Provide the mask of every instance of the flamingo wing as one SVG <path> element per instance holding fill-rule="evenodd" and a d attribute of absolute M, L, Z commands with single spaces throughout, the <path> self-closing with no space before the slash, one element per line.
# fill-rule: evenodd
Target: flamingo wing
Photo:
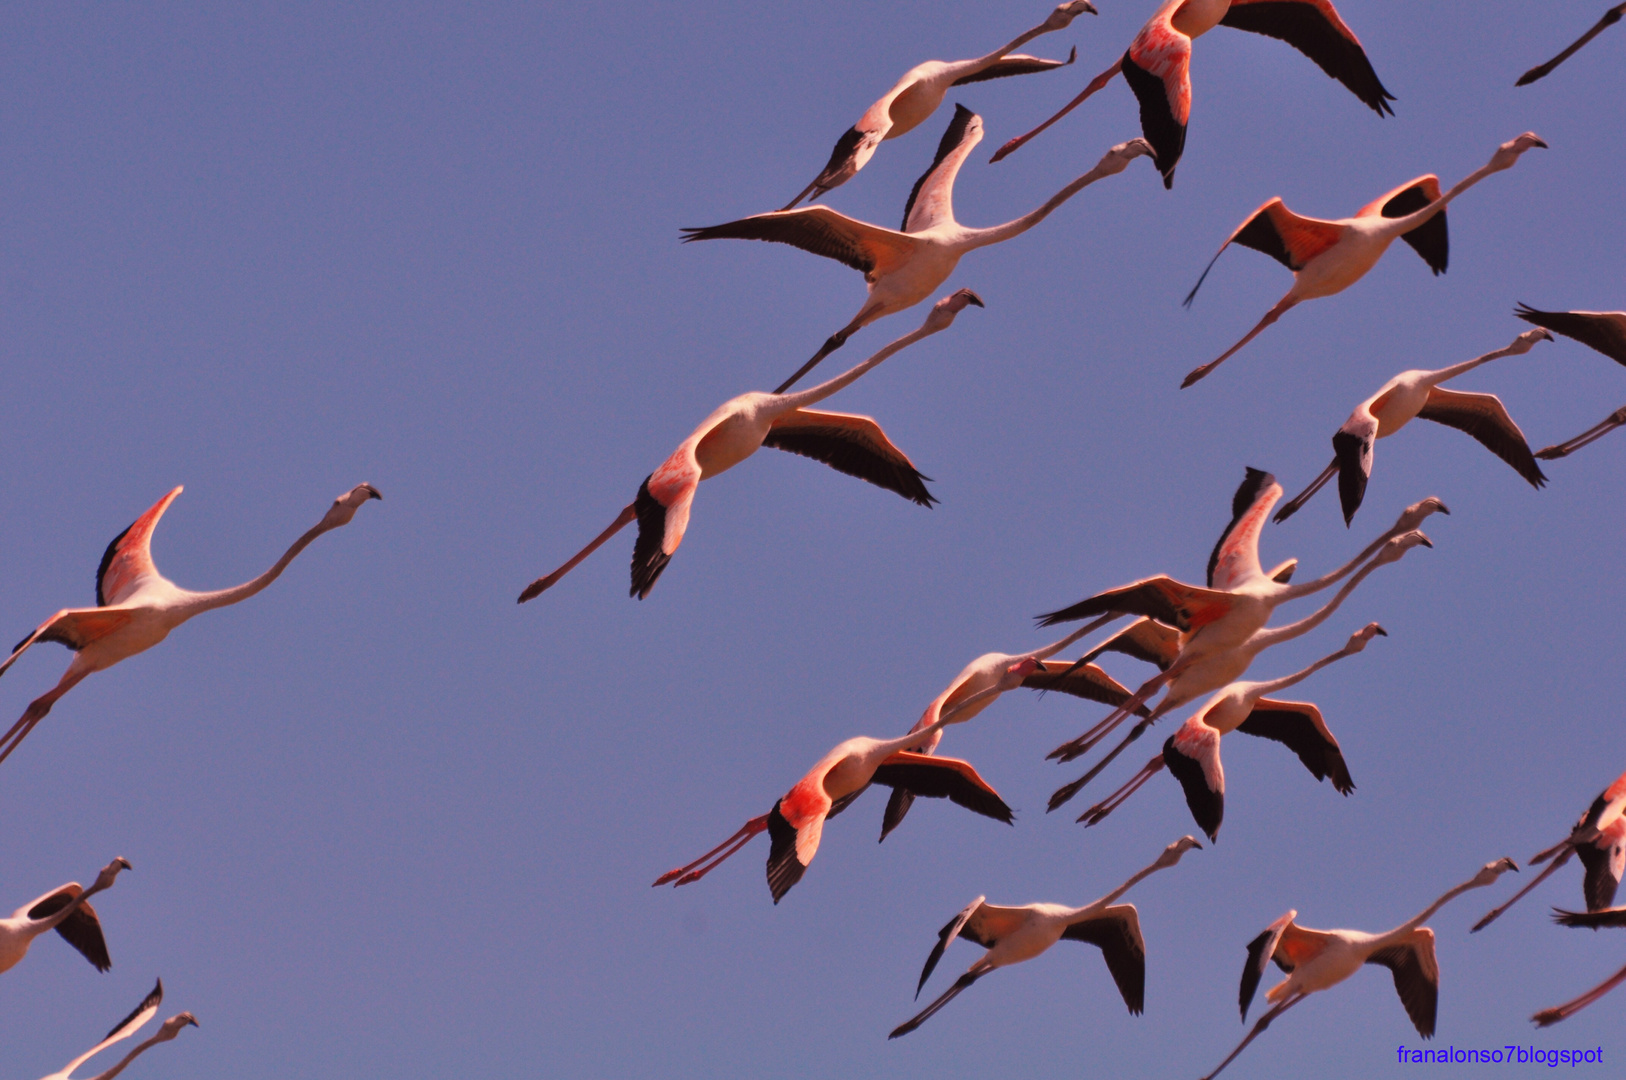
<path fill-rule="evenodd" d="M 1145 948 L 1136 908 L 1131 904 L 1110 906 L 1090 918 L 1069 925 L 1062 933 L 1062 938 L 1094 944 L 1101 949 L 1109 971 L 1130 1013 L 1139 1016 L 1144 1009 L 1145 971 Z"/>
<path fill-rule="evenodd" d="M 1132 692 L 1093 664 L 1074 664 L 1063 661 L 1043 661 L 1040 669 L 1024 679 L 1022 686 L 1043 691 L 1055 691 L 1116 707 L 1122 704 L 1132 696 Z M 1149 712 L 1143 706 L 1136 714 L 1144 715 Z"/>
<path fill-rule="evenodd" d="M 898 751 L 888 756 L 876 770 L 873 782 L 892 787 L 905 789 L 915 796 L 931 798 L 947 798 L 956 804 L 979 814 L 1007 824 L 1014 824 L 1013 812 L 994 789 L 983 780 L 971 764 L 963 760 L 926 755 L 907 751 Z"/>
<path fill-rule="evenodd" d="M 822 834 L 823 825 L 834 804 L 824 785 L 825 776 L 842 758 L 835 754 L 821 760 L 778 801 L 768 815 L 768 829 L 770 836 L 770 851 L 767 862 L 767 878 L 775 905 L 798 882 L 816 854 Z"/>
<path fill-rule="evenodd" d="M 940 930 L 937 941 L 927 959 L 923 968 L 917 987 L 916 999 L 950 943 L 958 936 L 971 918 L 984 904 L 985 896 L 979 896 L 963 909 Z"/>
<path fill-rule="evenodd" d="M 1362 504 L 1372 468 L 1379 424 L 1368 403 L 1363 403 L 1354 410 L 1350 417 L 1331 438 L 1338 467 L 1340 500 L 1347 527 Z"/>
<path fill-rule="evenodd" d="M 1578 845 L 1575 850 L 1584 867 L 1583 893 L 1588 911 L 1605 910 L 1612 905 L 1626 868 L 1626 838 L 1612 834 L 1620 830 L 1615 830 L 1600 837 L 1599 843 Z"/>
<path fill-rule="evenodd" d="M 1357 37 L 1343 21 L 1329 0 L 1233 0 L 1220 25 L 1281 39 L 1310 58 L 1329 76 L 1343 84 L 1365 104 L 1381 115 L 1394 115 L 1389 102 L 1396 100 L 1382 84 Z"/>
<path fill-rule="evenodd" d="M 1288 929 L 1293 926 L 1297 911 L 1289 910 L 1247 945 L 1247 955 L 1240 983 L 1239 1003 L 1242 1020 L 1246 1020 L 1248 1010 L 1268 963 L 1273 961 L 1286 972 L 1293 971 L 1294 962 L 1285 955 L 1278 955 L 1278 947 Z"/>
<path fill-rule="evenodd" d="M 1419 417 L 1455 428 L 1471 436 L 1513 468 L 1534 487 L 1541 488 L 1547 482 L 1522 432 L 1496 395 L 1454 391 L 1437 386 L 1429 390 L 1427 401 L 1419 413 Z"/>
<path fill-rule="evenodd" d="M 983 136 L 983 126 L 980 116 L 958 103 L 952 118 L 939 144 L 933 162 L 915 183 L 906 202 L 901 228 L 903 233 L 916 233 L 953 220 L 952 201 L 953 184 L 963 163 Z"/>
<path fill-rule="evenodd" d="M 1345 226 L 1334 222 L 1300 216 L 1287 209 L 1280 197 L 1272 199 L 1255 211 L 1227 240 L 1211 260 L 1196 284 L 1182 303 L 1189 307 L 1215 262 L 1227 247 L 1235 243 L 1269 255 L 1296 273 L 1310 261 L 1338 243 L 1344 235 Z"/>
<path fill-rule="evenodd" d="M 1338 742 L 1330 732 L 1319 709 L 1312 703 L 1290 702 L 1260 698 L 1249 716 L 1237 729 L 1246 734 L 1279 742 L 1291 749 L 1318 780 L 1330 778 L 1335 789 L 1346 796 L 1354 790 L 1354 785 Z"/>
<path fill-rule="evenodd" d="M 797 409 L 774 420 L 762 445 L 818 460 L 843 473 L 861 479 L 898 494 L 920 505 L 929 507 L 937 501 L 924 486 L 927 478 L 917 470 L 907 456 L 890 441 L 877 423 L 871 417 Z"/>
<path fill-rule="evenodd" d="M 1047 71 L 1072 64 L 1076 58 L 1076 46 L 1065 61 L 1040 58 L 1024 54 L 1010 54 L 972 74 L 957 79 L 950 85 L 957 86 L 1006 77 Z"/>
<path fill-rule="evenodd" d="M 683 539 L 701 470 L 691 451 L 686 454 L 682 448 L 643 482 L 639 489 L 634 503 L 638 529 L 631 565 L 631 586 L 628 594 L 643 599 L 648 595 Z"/>
<path fill-rule="evenodd" d="M 1367 958 L 1367 963 L 1385 966 L 1391 970 L 1397 992 L 1418 1033 L 1426 1039 L 1435 1035 L 1439 974 L 1434 945 L 1434 934 L 1428 927 L 1413 930 L 1406 942 L 1378 950 Z"/>
<path fill-rule="evenodd" d="M 1516 317 L 1582 343 L 1623 365 L 1626 365 L 1626 312 L 1553 312 L 1537 310 L 1521 303 L 1515 311 Z"/>
<path fill-rule="evenodd" d="M 1163 761 L 1182 788 L 1190 811 L 1199 827 L 1214 841 L 1223 820 L 1224 804 L 1224 775 L 1220 752 L 1221 737 L 1218 731 L 1197 717 L 1192 717 L 1165 741 L 1162 751 Z"/>
<path fill-rule="evenodd" d="M 69 1076 L 81 1065 L 110 1046 L 132 1036 L 155 1016 L 161 1005 L 163 994 L 162 980 L 158 979 L 154 988 L 129 1015 L 112 1029 L 98 1044 L 75 1059 L 58 1075 Z"/>
<path fill-rule="evenodd" d="M 1156 666 L 1166 672 L 1178 656 L 1181 640 L 1180 631 L 1151 618 L 1142 618 L 1113 636 L 1081 658 L 1081 662 L 1091 662 L 1106 652 L 1117 652 Z"/>
<path fill-rule="evenodd" d="M 76 652 L 128 625 L 135 617 L 129 609 L 107 608 L 88 608 L 84 609 L 65 609 L 58 612 L 15 646 L 13 652 L 0 666 L 1 675 L 32 645 L 42 642 L 61 643 Z"/>
<path fill-rule="evenodd" d="M 1400 186 L 1364 207 L 1357 213 L 1357 217 L 1378 215 L 1388 218 L 1401 218 L 1423 209 L 1442 196 L 1437 176 L 1427 174 Z M 1442 209 L 1431 218 L 1403 235 L 1402 239 L 1422 257 L 1436 276 L 1447 272 L 1449 261 L 1449 234 L 1446 209 Z"/>
<path fill-rule="evenodd" d="M 1554 922 L 1567 927 L 1596 929 L 1610 927 L 1626 927 L 1626 907 L 1615 907 L 1597 911 L 1577 912 L 1554 908 Z"/>
<path fill-rule="evenodd" d="M 1158 576 L 1096 595 L 1069 607 L 1039 616 L 1042 627 L 1107 614 L 1144 616 L 1189 632 L 1218 619 L 1231 609 L 1235 599 L 1230 593 L 1187 585 L 1165 576 Z"/>
<path fill-rule="evenodd" d="M 1207 584 L 1210 589 L 1231 590 L 1246 580 L 1264 576 L 1258 555 L 1259 536 L 1271 509 L 1284 493 L 1271 474 L 1248 466 L 1243 481 L 1233 496 L 1232 517 L 1212 551 L 1207 568 Z"/>
<path fill-rule="evenodd" d="M 69 917 L 57 925 L 56 932 L 97 969 L 104 972 L 110 969 L 111 963 L 98 915 L 87 901 L 79 905 Z M 51 917 L 81 895 L 83 889 L 75 883 L 71 883 L 38 901 L 27 911 L 30 920 L 43 920 Z"/>
<path fill-rule="evenodd" d="M 1122 74 L 1138 100 L 1143 134 L 1153 149 L 1154 160 L 1167 188 L 1172 187 L 1172 176 L 1183 151 L 1191 104 L 1190 63 L 1191 39 L 1173 26 L 1171 5 L 1147 22 L 1132 42 L 1121 62 Z"/>
<path fill-rule="evenodd" d="M 157 502 L 110 542 L 98 567 L 96 579 L 97 606 L 104 607 L 118 604 L 132 594 L 145 578 L 160 576 L 151 556 L 150 545 L 153 531 L 167 508 L 184 489 L 179 485 Z"/>
<path fill-rule="evenodd" d="M 817 255 L 834 259 L 862 272 L 870 279 L 890 272 L 905 262 L 914 251 L 914 241 L 904 234 L 855 220 L 822 205 L 760 214 L 716 226 L 684 229 L 683 242 L 728 238 L 758 240 L 788 244 Z"/>

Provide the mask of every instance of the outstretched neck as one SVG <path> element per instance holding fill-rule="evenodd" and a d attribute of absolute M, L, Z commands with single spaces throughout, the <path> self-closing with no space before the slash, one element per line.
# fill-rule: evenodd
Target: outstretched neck
<path fill-rule="evenodd" d="M 1323 668 L 1351 654 L 1350 650 L 1346 648 L 1322 658 L 1296 673 L 1273 680 L 1256 684 L 1254 688 L 1256 696 L 1264 696 L 1290 687 L 1302 681 Z"/>
<path fill-rule="evenodd" d="M 829 397 L 852 383 L 869 371 L 905 348 L 935 332 L 926 326 L 922 327 L 890 343 L 869 358 L 840 375 L 816 386 L 799 392 L 777 395 L 771 407 L 774 412 L 782 413 L 809 406 Z"/>
<path fill-rule="evenodd" d="M 89 1080 L 111 1080 L 122 1072 L 133 1060 L 152 1046 L 163 1040 L 156 1035 L 141 1043 L 132 1049 L 117 1063 L 107 1070 Z"/>
<path fill-rule="evenodd" d="M 1341 588 L 1328 603 L 1316 612 L 1298 621 L 1278 628 L 1264 630 L 1255 635 L 1253 642 L 1257 651 L 1303 635 L 1321 624 L 1335 611 L 1364 578 L 1382 564 L 1374 560 L 1363 567 Z"/>
<path fill-rule="evenodd" d="M 1125 894 L 1136 884 L 1147 877 L 1165 867 L 1164 861 L 1160 858 L 1132 876 L 1116 889 L 1079 910 L 1079 912 L 1102 909 L 1110 905 Z"/>
<path fill-rule="evenodd" d="M 1042 221 L 1052 212 L 1084 188 L 1106 175 L 1098 165 L 1069 184 L 1035 210 L 1021 217 L 997 226 L 980 229 L 967 229 L 967 247 L 974 248 L 1000 243 L 1024 233 Z"/>
<path fill-rule="evenodd" d="M 1484 354 L 1476 358 L 1432 372 L 1425 381 L 1430 388 L 1439 385 L 1489 362 L 1514 354 L 1516 350 L 1512 346 Z"/>
<path fill-rule="evenodd" d="M 1445 209 L 1449 202 L 1488 176 L 1500 170 L 1487 164 L 1454 185 L 1437 199 L 1421 209 L 1402 217 L 1384 219 L 1385 233 L 1392 237 L 1398 237 L 1423 225 Z"/>
<path fill-rule="evenodd" d="M 323 521 L 299 537 L 289 549 L 265 572 L 247 582 L 231 588 L 194 594 L 189 605 L 192 614 L 232 605 L 252 597 L 275 581 L 292 561 L 316 538 L 335 527 Z"/>
<path fill-rule="evenodd" d="M 1385 935 L 1385 939 L 1404 937 L 1423 925 L 1426 921 L 1452 899 L 1468 891 L 1483 886 L 1477 877 L 1449 890 L 1423 911 L 1406 923 Z"/>
<path fill-rule="evenodd" d="M 1040 649 L 1027 654 L 1036 660 L 1044 660 L 1054 655 L 1095 629 L 1099 621 L 1087 624 L 1067 636 Z"/>
<path fill-rule="evenodd" d="M 1318 592 L 1340 580 L 1367 562 L 1380 548 L 1397 534 L 1394 529 L 1379 536 L 1347 563 L 1320 578 L 1294 586 L 1289 586 L 1280 594 L 1279 604 Z"/>

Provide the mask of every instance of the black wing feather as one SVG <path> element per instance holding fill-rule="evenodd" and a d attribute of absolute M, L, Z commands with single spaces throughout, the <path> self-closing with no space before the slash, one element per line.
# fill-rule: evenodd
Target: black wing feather
<path fill-rule="evenodd" d="M 1394 114 L 1389 102 L 1398 100 L 1384 87 L 1360 44 L 1339 32 L 1310 4 L 1297 0 L 1264 0 L 1243 4 L 1233 4 L 1221 20 L 1222 25 L 1282 40 L 1310 58 L 1329 76 L 1344 85 L 1365 104 L 1381 116 Z"/>
<path fill-rule="evenodd" d="M 1396 990 L 1408 1015 L 1419 1033 L 1425 1039 L 1432 1038 L 1435 1032 L 1437 1010 L 1438 988 L 1425 974 L 1417 953 L 1413 948 L 1405 946 L 1392 946 L 1377 951 L 1368 958 L 1367 963 L 1388 967 L 1392 972 Z"/>
<path fill-rule="evenodd" d="M 1306 715 L 1295 710 L 1274 708 L 1262 702 L 1237 729 L 1246 734 L 1279 742 L 1291 749 L 1317 780 L 1331 778 L 1333 786 L 1342 794 L 1349 795 L 1355 787 L 1340 749 L 1335 742 L 1329 744 Z"/>
<path fill-rule="evenodd" d="M 1139 1016 L 1144 1010 L 1145 974 L 1145 955 L 1143 946 L 1130 931 L 1127 922 L 1120 917 L 1103 916 L 1070 925 L 1062 934 L 1062 938 L 1093 944 L 1100 948 L 1109 971 L 1130 1013 Z"/>
<path fill-rule="evenodd" d="M 848 428 L 832 425 L 827 427 L 802 423 L 771 428 L 762 445 L 817 460 L 841 472 L 893 492 L 919 505 L 929 507 L 937 501 L 924 485 L 930 478 L 920 473 L 906 459 L 896 460 L 877 452 L 860 433 Z"/>
<path fill-rule="evenodd" d="M 1402 240 L 1414 249 L 1426 262 L 1435 276 L 1446 273 L 1449 262 L 1449 235 L 1446 210 L 1442 209 L 1426 222 L 1403 235 Z M 1401 192 L 1386 202 L 1381 212 L 1385 218 L 1400 218 L 1424 209 L 1431 201 L 1419 184 Z"/>

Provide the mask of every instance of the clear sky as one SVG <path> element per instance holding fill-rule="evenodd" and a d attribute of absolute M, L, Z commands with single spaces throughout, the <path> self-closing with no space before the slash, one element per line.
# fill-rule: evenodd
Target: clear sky
<path fill-rule="evenodd" d="M 929 801 L 879 847 L 880 792 L 831 823 L 807 877 L 776 909 L 763 882 L 764 839 L 703 882 L 674 892 L 648 883 L 762 812 L 828 748 L 849 735 L 901 733 L 968 659 L 1044 644 L 1033 614 L 1159 571 L 1197 582 L 1245 465 L 1273 470 L 1291 494 L 1317 474 L 1348 410 L 1399 369 L 1445 366 L 1510 342 L 1513 307 L 1624 308 L 1626 31 L 1611 32 L 1533 88 L 1512 81 L 1596 20 L 1604 0 L 1343 1 L 1398 113 L 1382 120 L 1285 44 L 1221 28 L 1197 42 L 1190 138 L 1171 193 L 1145 161 L 1083 193 L 1028 235 L 967 258 L 944 288 L 972 286 L 987 302 L 828 404 L 877 417 L 943 500 L 930 511 L 791 455 L 766 452 L 700 490 L 687 539 L 648 601 L 627 599 L 628 532 L 532 605 L 513 597 L 606 525 L 648 472 L 721 400 L 776 384 L 859 307 L 863 285 L 849 268 L 774 244 L 678 244 L 678 231 L 780 206 L 815 174 L 840 132 L 913 63 L 978 55 L 1044 18 L 1048 3 L 817 4 L 471 5 L 41 5 L 13 7 L 0 48 L 0 297 L 3 609 L 17 638 L 60 607 L 88 604 L 105 543 L 174 484 L 187 485 L 156 534 L 157 564 L 184 587 L 216 588 L 257 574 L 350 485 L 367 479 L 386 496 L 305 553 L 272 589 L 79 686 L 0 770 L 0 906 L 11 907 L 124 854 L 137 867 L 98 902 L 115 966 L 102 976 L 53 938 L 0 980 L 0 1072 L 39 1077 L 92 1043 L 163 975 L 168 1001 L 202 1020 L 128 1076 L 305 1077 L 1199 1076 L 1240 1038 L 1235 992 L 1246 942 L 1289 906 L 1310 926 L 1388 929 L 1493 858 L 1546 847 L 1626 764 L 1619 714 L 1623 433 L 1558 463 L 1540 493 L 1461 433 L 1422 422 L 1380 445 L 1365 508 L 1346 531 L 1330 491 L 1262 540 L 1266 565 L 1297 555 L 1307 575 L 1340 563 L 1424 494 L 1451 505 L 1426 525 L 1437 545 L 1375 575 L 1321 631 L 1259 659 L 1258 677 L 1294 671 L 1376 618 L 1391 634 L 1291 693 L 1321 704 L 1359 787 L 1345 800 L 1269 742 L 1227 740 L 1227 817 L 1218 843 L 1134 890 L 1149 950 L 1146 1015 L 1128 1017 L 1095 950 L 1071 945 L 986 979 L 910 1038 L 889 1043 L 938 928 L 972 898 L 1081 904 L 1110 889 L 1195 824 L 1166 776 L 1095 830 L 1043 812 L 1046 796 L 1075 773 L 1042 759 L 1103 711 L 1057 695 L 1012 694 L 948 739 L 1018 810 L 1014 829 Z M 1153 2 L 1100 0 L 1101 13 L 1030 47 L 1079 62 L 1065 71 L 969 86 L 827 201 L 891 227 L 958 100 L 984 116 L 988 137 L 957 183 L 959 219 L 989 225 L 1025 212 L 1139 130 L 1133 97 L 1120 81 L 999 166 L 987 154 L 1055 109 L 1122 52 Z M 1598 1045 L 1618 1061 L 1625 991 L 1540 1036 L 1527 1021 L 1626 963 L 1626 935 L 1553 928 L 1549 904 L 1579 905 L 1579 869 L 1568 868 L 1489 931 L 1466 933 L 1519 879 L 1456 902 L 1434 918 L 1443 973 L 1437 1046 Z M 1273 194 L 1303 214 L 1337 218 L 1425 171 L 1453 183 L 1527 128 L 1551 142 L 1452 205 L 1450 273 L 1437 279 L 1403 246 L 1345 294 L 1299 308 L 1193 390 L 1178 379 L 1239 337 L 1288 288 L 1289 272 L 1255 251 L 1228 251 L 1189 313 L 1178 303 L 1228 232 Z M 1286 1016 L 1233 1068 L 1239 1077 L 1377 1077 L 1417 1035 L 1376 967 Z M 1478 371 L 1457 386 L 1500 394 L 1535 446 L 1567 439 L 1626 401 L 1626 371 L 1564 340 Z M 66 652 L 34 649 L 0 681 L 0 708 L 14 715 L 58 678 Z M 825 366 L 833 374 L 918 324 L 924 308 L 865 329 Z M 1103 795 L 1154 750 L 1183 710 L 1098 781 Z M 979 955 L 956 944 L 934 987 Z"/>

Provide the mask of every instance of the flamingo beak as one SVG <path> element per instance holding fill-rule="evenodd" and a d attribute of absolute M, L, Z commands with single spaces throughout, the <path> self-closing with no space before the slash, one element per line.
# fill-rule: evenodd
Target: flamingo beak
<path fill-rule="evenodd" d="M 963 290 L 968 303 L 983 309 L 986 306 L 980 296 L 970 289 Z"/>
<path fill-rule="evenodd" d="M 1376 634 L 1380 636 L 1389 636 L 1386 631 L 1381 626 L 1377 626 L 1375 629 Z"/>

